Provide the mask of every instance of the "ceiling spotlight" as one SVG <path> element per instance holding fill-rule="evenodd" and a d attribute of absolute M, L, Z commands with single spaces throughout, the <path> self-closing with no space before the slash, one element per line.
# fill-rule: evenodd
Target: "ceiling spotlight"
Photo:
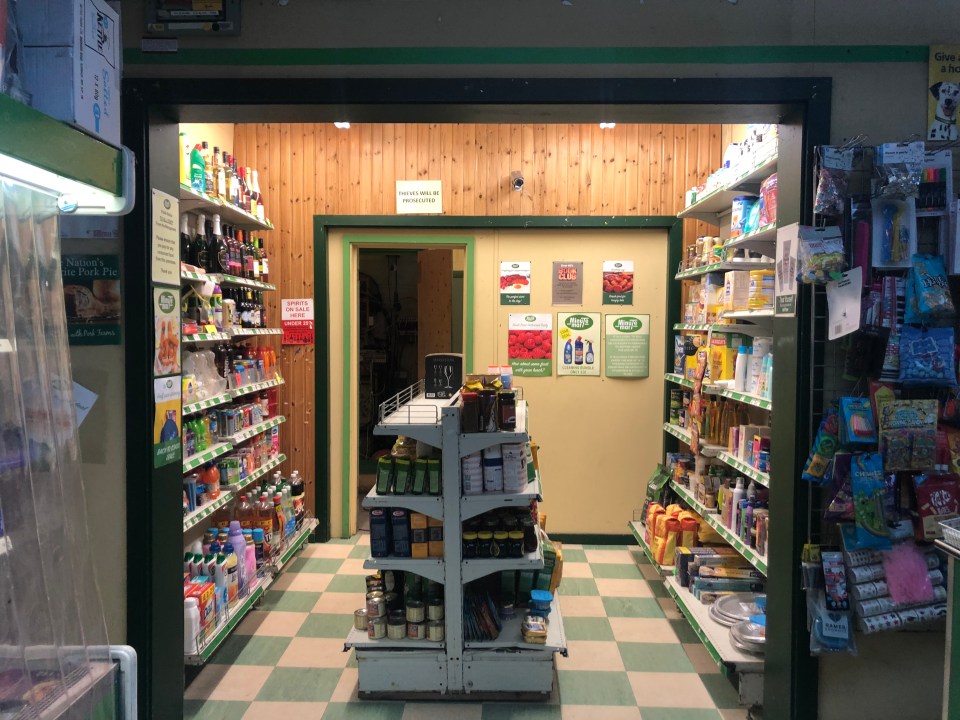
<path fill-rule="evenodd" d="M 340 129 L 348 129 L 351 127 L 350 122 L 344 121 L 334 122 L 335 128 Z"/>
<path fill-rule="evenodd" d="M 615 128 L 616 124 L 615 122 L 600 122 L 598 126 L 602 129 L 611 129 Z"/>

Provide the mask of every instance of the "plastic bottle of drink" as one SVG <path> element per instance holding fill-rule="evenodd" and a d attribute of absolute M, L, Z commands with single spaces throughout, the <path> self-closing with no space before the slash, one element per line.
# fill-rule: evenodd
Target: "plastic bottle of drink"
<path fill-rule="evenodd" d="M 245 551 L 245 571 L 248 582 L 251 589 L 256 581 L 257 573 L 256 553 L 254 545 L 253 534 L 253 529 L 245 530 L 243 532 L 244 540 L 246 544 Z"/>
<path fill-rule="evenodd" d="M 296 526 L 298 530 L 302 527 L 305 514 L 305 507 L 304 503 L 305 495 L 305 484 L 303 479 L 296 470 L 294 471 L 295 479 L 291 479 L 291 492 L 294 505 L 294 509 L 296 520 Z"/>
<path fill-rule="evenodd" d="M 237 519 L 242 530 L 252 530 L 257 524 L 259 515 L 257 507 L 249 500 L 247 494 L 241 496 L 237 509 Z"/>
<path fill-rule="evenodd" d="M 267 493 L 262 493 L 258 504 L 259 518 L 257 527 L 262 530 L 263 536 L 263 553 L 265 562 L 271 562 L 273 558 L 273 550 L 274 540 L 273 529 L 274 523 L 273 504 L 269 501 Z"/>
<path fill-rule="evenodd" d="M 273 517 L 274 521 L 272 531 L 273 545 L 275 557 L 279 552 L 279 548 L 283 545 L 285 520 L 281 503 L 282 498 L 280 494 L 275 494 L 273 498 L 273 506 L 274 504 Z"/>
<path fill-rule="evenodd" d="M 285 523 L 285 536 L 290 536 L 294 534 L 296 521 L 293 505 L 290 485 L 288 484 L 283 488 L 282 495 L 282 502 L 284 511 Z"/>

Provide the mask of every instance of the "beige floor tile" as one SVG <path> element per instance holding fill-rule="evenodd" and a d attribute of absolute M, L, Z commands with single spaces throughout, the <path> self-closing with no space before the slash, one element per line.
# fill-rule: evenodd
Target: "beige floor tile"
<path fill-rule="evenodd" d="M 700 643 L 689 643 L 682 646 L 695 670 L 699 674 L 720 674 L 720 668 L 711 656 L 706 648 Z"/>
<path fill-rule="evenodd" d="M 589 563 L 571 562 L 564 562 L 563 567 L 563 576 L 571 578 L 592 578 L 593 576 Z"/>
<path fill-rule="evenodd" d="M 562 547 L 565 549 L 576 550 L 582 550 L 582 544 L 576 543 L 563 543 Z"/>
<path fill-rule="evenodd" d="M 373 573 L 370 569 L 366 569 L 363 567 L 364 559 L 358 558 L 350 558 L 345 560 L 337 571 L 337 575 L 369 575 Z"/>
<path fill-rule="evenodd" d="M 368 533 L 362 533 L 358 538 L 355 544 L 362 546 L 369 546 L 370 542 L 370 538 Z"/>
<path fill-rule="evenodd" d="M 641 720 L 640 710 L 636 707 L 581 705 L 563 705 L 561 709 L 561 720 Z"/>
<path fill-rule="evenodd" d="M 301 572 L 303 573 L 288 573 L 292 578 L 285 589 L 296 591 L 311 592 L 324 592 L 334 576 L 334 574 Z"/>
<path fill-rule="evenodd" d="M 271 589 L 282 591 L 289 589 L 290 585 L 297 576 L 297 573 L 286 572 L 281 574 L 271 585 Z"/>
<path fill-rule="evenodd" d="M 650 618 L 611 617 L 609 621 L 615 639 L 619 642 L 668 643 L 677 643 L 678 639 L 667 619 Z"/>
<path fill-rule="evenodd" d="M 634 564 L 635 560 L 628 550 L 624 549 L 610 550 L 595 550 L 589 549 L 584 551 L 587 561 L 591 563 L 602 564 Z"/>
<path fill-rule="evenodd" d="M 352 614 L 357 608 L 366 607 L 366 598 L 364 593 L 348 593 L 324 592 L 314 607 L 311 612 L 315 613 L 342 614 Z"/>
<path fill-rule="evenodd" d="M 557 656 L 557 671 L 583 671 L 587 670 L 600 671 L 624 671 L 624 665 L 616 642 L 610 641 L 572 641 L 568 642 L 569 657 Z"/>
<path fill-rule="evenodd" d="M 251 613 L 241 623 L 236 630 L 236 634 L 245 635 L 271 636 L 280 637 L 294 637 L 307 617 L 309 613 L 300 612 L 264 611 L 258 610 Z"/>
<path fill-rule="evenodd" d="M 560 605 L 562 613 L 565 617 L 605 617 L 606 613 L 602 600 L 599 596 L 569 596 L 560 594 Z"/>
<path fill-rule="evenodd" d="M 274 668 L 270 666 L 218 665 L 214 664 L 206 667 L 184 692 L 184 699 L 202 699 L 252 702 L 254 700 Z"/>
<path fill-rule="evenodd" d="M 725 709 L 719 710 L 721 717 L 725 720 L 749 720 L 748 710 L 745 708 L 739 708 L 737 709 Z"/>
<path fill-rule="evenodd" d="M 277 667 L 320 668 L 345 668 L 350 656 L 350 652 L 344 652 L 344 643 L 342 639 L 330 638 L 312 638 L 294 637 L 277 663 Z"/>
<path fill-rule="evenodd" d="M 454 717 L 458 720 L 481 720 L 482 710 L 482 703 L 406 703 L 401 720 L 450 720 Z"/>
<path fill-rule="evenodd" d="M 241 720 L 277 720 L 283 718 L 295 718 L 299 720 L 320 720 L 327 706 L 325 702 L 261 702 L 252 703 Z"/>
<path fill-rule="evenodd" d="M 315 543 L 309 545 L 303 549 L 302 556 L 308 558 L 333 559 L 340 559 L 347 558 L 352 549 L 352 545 L 344 544 Z"/>
<path fill-rule="evenodd" d="M 646 580 L 637 579 L 619 579 L 597 578 L 595 581 L 600 596 L 613 597 L 627 597 L 644 598 L 653 597 L 653 594 Z"/>
<path fill-rule="evenodd" d="M 650 581 L 662 581 L 662 576 L 655 566 L 647 564 L 637 566 L 644 578 Z"/>
<path fill-rule="evenodd" d="M 329 702 L 334 703 L 343 703 L 357 700 L 358 680 L 358 668 L 345 668 L 338 683 L 331 696 Z"/>
<path fill-rule="evenodd" d="M 674 599 L 667 597 L 669 598 L 658 598 L 658 602 L 667 619 L 671 619 L 676 620 L 683 619 L 683 615 L 679 610 Z"/>
<path fill-rule="evenodd" d="M 697 674 L 689 673 L 627 672 L 628 677 L 639 707 L 684 708 L 715 708 L 713 700 Z"/>

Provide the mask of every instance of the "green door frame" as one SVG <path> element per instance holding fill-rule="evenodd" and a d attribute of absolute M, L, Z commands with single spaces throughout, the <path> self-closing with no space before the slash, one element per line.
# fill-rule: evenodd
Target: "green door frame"
<path fill-rule="evenodd" d="M 429 231 L 446 230 L 528 229 L 663 229 L 669 232 L 668 266 L 682 243 L 682 222 L 674 216 L 613 217 L 451 216 L 333 216 L 314 216 L 314 278 L 317 338 L 328 337 L 332 304 L 325 280 L 329 269 L 329 237 L 332 230 L 371 230 L 396 229 Z M 343 401 L 340 414 L 345 428 L 349 428 L 352 416 L 350 393 L 353 374 L 351 362 L 352 329 L 350 323 L 351 286 L 347 280 L 351 274 L 352 247 L 396 244 L 415 245 L 462 245 L 466 247 L 465 280 L 465 323 L 464 327 L 465 367 L 470 371 L 473 359 L 473 238 L 469 236 L 428 235 L 419 237 L 345 233 L 340 268 L 345 279 L 341 300 L 344 332 L 343 357 Z M 332 446 L 330 423 L 330 343 L 316 346 L 315 380 L 316 394 L 314 407 L 323 410 L 315 415 L 315 514 L 318 519 L 317 540 L 328 540 L 331 535 L 330 503 Z M 350 500 L 350 434 L 344 433 L 341 439 L 341 536 L 348 523 Z M 668 300 L 669 328 L 676 322 L 679 311 L 679 290 L 671 282 Z"/>

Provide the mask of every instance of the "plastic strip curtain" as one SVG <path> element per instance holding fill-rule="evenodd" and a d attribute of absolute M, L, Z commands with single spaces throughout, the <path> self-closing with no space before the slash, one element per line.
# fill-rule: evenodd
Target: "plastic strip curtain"
<path fill-rule="evenodd" d="M 113 685 L 111 664 L 91 659 L 87 646 L 107 646 L 106 625 L 94 574 L 86 523 L 86 504 L 82 483 L 60 266 L 59 225 L 55 197 L 0 177 L 0 451 L 0 670 L 0 720 L 55 717 L 66 718 L 114 717 L 112 712 L 102 715 L 103 693 L 90 690 Z"/>

